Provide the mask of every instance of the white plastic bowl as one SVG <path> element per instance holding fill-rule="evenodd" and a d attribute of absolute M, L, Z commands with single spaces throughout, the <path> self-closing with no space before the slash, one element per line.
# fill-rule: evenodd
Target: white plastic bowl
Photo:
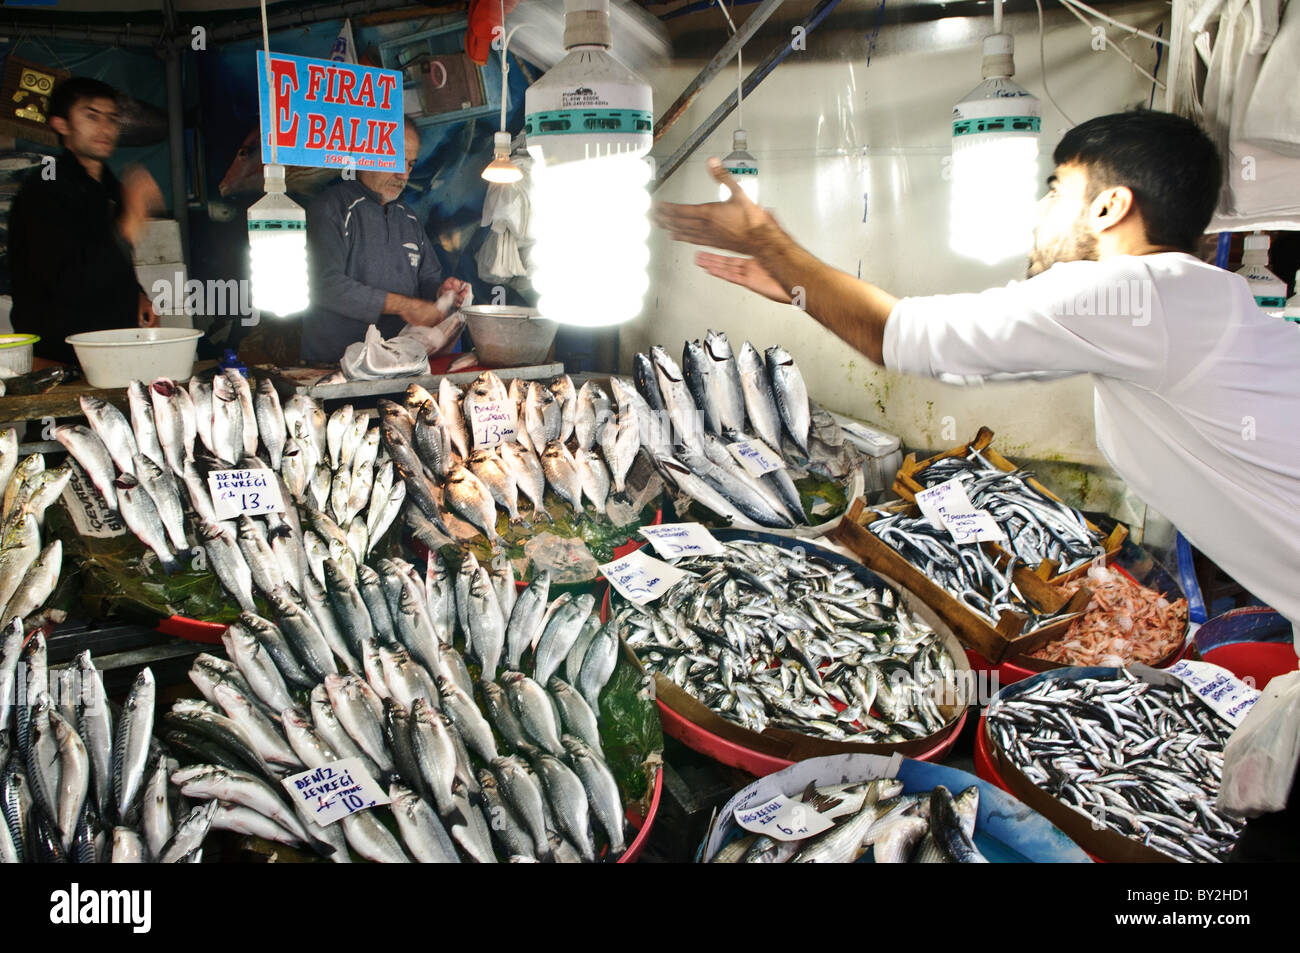
<path fill-rule="evenodd" d="M 74 334 L 64 339 L 73 347 L 87 382 L 94 388 L 125 388 L 131 380 L 152 380 L 162 377 L 180 381 L 187 380 L 192 374 L 198 340 L 204 333 L 194 328 L 153 328 L 115 329 Z"/>
<path fill-rule="evenodd" d="M 41 339 L 37 335 L 18 333 L 0 334 L 0 367 L 9 373 L 5 376 L 26 374 L 32 370 L 33 346 Z"/>

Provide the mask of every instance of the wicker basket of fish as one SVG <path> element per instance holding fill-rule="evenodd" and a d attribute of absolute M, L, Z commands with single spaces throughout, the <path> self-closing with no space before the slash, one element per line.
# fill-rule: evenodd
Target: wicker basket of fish
<path fill-rule="evenodd" d="M 828 532 L 863 488 L 862 459 L 831 414 L 811 401 L 802 375 L 792 356 L 781 347 L 769 347 L 764 356 L 748 341 L 735 356 L 725 334 L 709 330 L 704 341 L 686 341 L 681 366 L 659 345 L 634 357 L 635 400 L 629 400 L 651 425 L 641 440 L 683 505 L 696 509 L 710 524 L 812 538 Z"/>
<path fill-rule="evenodd" d="M 1241 830 L 1241 821 L 1218 811 L 1215 804 L 1223 768 L 1223 747 L 1234 727 L 1171 676 L 1146 668 L 1139 674 L 1123 668 L 1086 667 L 1040 673 L 1003 689 L 988 707 L 980 728 L 992 764 L 1003 786 L 1049 819 L 1098 859 L 1121 862 L 1219 862 L 1225 859 Z"/>
<path fill-rule="evenodd" d="M 856 553 L 872 569 L 897 580 L 933 609 L 964 643 L 992 663 L 1024 654 L 1065 633 L 1072 621 L 1082 613 L 1092 595 L 1086 586 L 1067 596 L 1023 566 L 1012 566 L 989 542 L 957 545 L 947 531 L 930 522 L 914 503 L 901 503 L 871 509 L 861 499 L 855 501 L 832 537 Z"/>
<path fill-rule="evenodd" d="M 718 760 L 759 775 L 807 757 L 851 751 L 938 757 L 950 747 L 965 720 L 969 667 L 959 643 L 942 620 L 906 591 L 829 549 L 763 534 L 723 529 L 714 533 L 725 549 L 721 555 L 689 557 L 674 562 L 691 575 L 648 607 L 638 607 L 611 593 L 607 611 L 628 647 L 654 676 L 666 733 Z"/>
<path fill-rule="evenodd" d="M 763 778 L 737 793 L 718 814 L 700 850 L 700 860 L 711 863 L 830 863 L 855 861 L 881 863 L 1088 862 L 1088 856 L 1045 818 L 996 787 L 960 770 L 911 759 L 854 754 L 809 759 Z"/>
<path fill-rule="evenodd" d="M 1127 535 L 1127 528 L 1119 523 L 1107 534 L 1076 509 L 1065 504 L 1030 473 L 1017 467 L 992 448 L 993 431 L 981 426 L 974 440 L 918 463 L 913 453 L 906 457 L 895 479 L 894 491 L 905 500 L 914 501 L 920 491 L 954 479 L 961 481 L 972 504 L 990 515 L 1006 535 L 1010 551 L 1007 556 L 1035 571 L 1043 579 L 1054 584 L 1074 579 L 1087 572 L 1088 565 L 1099 557 L 1110 558 L 1119 552 Z M 989 543 L 997 552 L 1006 552 L 1008 548 Z"/>

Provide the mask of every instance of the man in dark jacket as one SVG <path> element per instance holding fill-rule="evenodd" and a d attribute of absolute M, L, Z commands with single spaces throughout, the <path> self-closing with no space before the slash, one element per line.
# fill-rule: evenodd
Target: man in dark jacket
<path fill-rule="evenodd" d="M 325 189 L 307 208 L 309 259 L 312 276 L 312 306 L 303 323 L 301 356 L 304 361 L 338 363 L 348 345 L 363 340 L 368 326 L 376 323 L 386 339 L 398 334 L 404 325 L 429 326 L 438 324 L 464 303 L 470 291 L 468 283 L 455 278 L 442 279 L 441 270 L 424 228 L 411 209 L 398 200 L 415 165 L 419 143 L 418 131 L 409 122 L 405 130 L 406 170 L 397 172 L 358 171 L 354 180 L 342 180 Z"/>
<path fill-rule="evenodd" d="M 152 177 L 142 169 L 132 169 L 119 181 L 107 165 L 117 143 L 120 125 L 117 91 L 95 79 L 78 77 L 65 81 L 53 92 L 50 102 L 50 127 L 60 135 L 64 149 L 59 157 L 35 170 L 14 200 L 9 220 L 9 256 L 13 300 L 12 321 L 15 331 L 40 335 L 35 355 L 69 363 L 76 362 L 73 348 L 64 341 L 68 335 L 92 330 L 154 326 L 159 322 L 135 274 L 132 250 L 152 212 L 162 207 L 162 196 Z"/>

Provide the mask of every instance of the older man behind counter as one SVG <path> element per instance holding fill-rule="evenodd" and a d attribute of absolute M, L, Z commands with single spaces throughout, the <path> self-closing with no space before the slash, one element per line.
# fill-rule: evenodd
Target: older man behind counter
<path fill-rule="evenodd" d="M 399 172 L 358 171 L 354 180 L 340 180 L 323 191 L 307 208 L 307 227 L 313 306 L 304 318 L 301 351 L 303 361 L 338 363 L 348 345 L 363 340 L 369 325 L 376 324 L 386 339 L 398 334 L 404 325 L 431 326 L 439 324 L 471 298 L 469 283 L 453 277 L 442 280 L 441 269 L 424 228 L 411 209 L 399 200 L 417 159 L 419 132 L 409 121 L 405 127 L 406 170 Z"/>

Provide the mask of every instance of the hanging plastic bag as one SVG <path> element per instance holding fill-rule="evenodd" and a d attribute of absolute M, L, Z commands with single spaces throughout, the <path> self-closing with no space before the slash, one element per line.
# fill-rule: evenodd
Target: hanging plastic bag
<path fill-rule="evenodd" d="M 1248 817 L 1281 811 L 1287 805 L 1300 756 L 1300 670 L 1273 678 L 1230 738 L 1224 750 L 1223 778 L 1216 804 L 1219 809 Z"/>

